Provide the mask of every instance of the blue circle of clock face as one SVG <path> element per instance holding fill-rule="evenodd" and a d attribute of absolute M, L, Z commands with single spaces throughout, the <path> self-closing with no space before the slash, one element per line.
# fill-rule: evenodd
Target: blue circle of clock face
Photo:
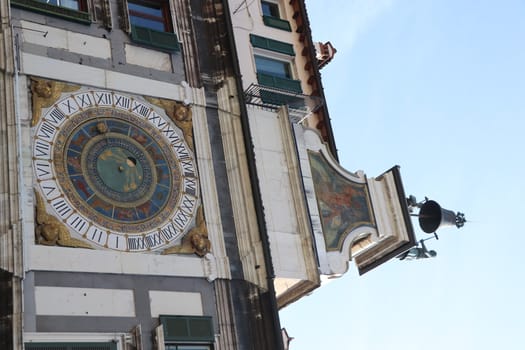
<path fill-rule="evenodd" d="M 151 197 L 151 192 L 162 191 L 161 184 L 156 189 L 156 164 L 167 164 L 161 153 L 155 163 L 144 147 L 126 136 L 116 133 L 109 132 L 95 137 L 86 144 L 83 151 L 82 173 L 94 191 L 106 197 L 109 201 L 120 202 L 121 207 L 132 206 Z M 149 144 L 154 144 L 154 140 L 148 139 Z M 70 173 L 71 178 L 75 173 Z M 167 188 L 170 184 L 165 184 Z"/>
<path fill-rule="evenodd" d="M 133 199 L 135 197 L 141 198 L 142 189 L 149 187 L 144 185 L 152 182 L 150 181 L 143 181 L 145 174 L 151 175 L 151 169 L 143 169 L 142 163 L 137 157 L 137 153 L 142 154 L 138 152 L 129 151 L 134 147 L 126 147 L 120 144 L 112 148 L 111 143 L 115 140 L 112 138 L 107 140 L 109 145 L 103 148 L 103 151 L 95 154 L 93 166 L 89 168 L 93 174 L 93 178 L 97 178 L 101 191 L 109 192 L 113 193 L 113 196 L 120 197 L 129 196 Z"/>
<path fill-rule="evenodd" d="M 181 175 L 178 163 L 169 144 L 164 141 L 159 131 L 139 118 L 124 112 L 100 108 L 89 110 L 74 117 L 62 131 L 55 145 L 57 176 L 58 181 L 79 212 L 110 229 L 126 233 L 141 232 L 155 228 L 175 210 L 179 195 L 181 183 Z"/>

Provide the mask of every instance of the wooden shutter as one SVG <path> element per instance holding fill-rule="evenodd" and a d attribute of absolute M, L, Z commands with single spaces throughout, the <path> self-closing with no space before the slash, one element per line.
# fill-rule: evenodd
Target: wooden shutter
<path fill-rule="evenodd" d="M 256 47 L 272 51 L 286 54 L 292 56 L 296 56 L 292 44 L 287 43 L 251 34 L 250 33 L 250 41 L 253 46 Z"/>
<path fill-rule="evenodd" d="M 214 342 L 214 334 L 212 321 L 212 317 L 200 316 L 173 316 L 161 315 L 160 320 L 164 330 L 164 338 L 166 342 L 173 341 L 189 341 Z"/>
<path fill-rule="evenodd" d="M 148 45 L 164 49 L 171 51 L 180 51 L 180 46 L 177 35 L 174 33 L 162 32 L 146 28 L 132 25 L 131 28 L 131 36 L 133 41 L 139 43 Z"/>
<path fill-rule="evenodd" d="M 117 350 L 117 346 L 116 343 L 110 342 L 105 343 L 97 342 L 88 342 L 84 343 L 25 343 L 25 350 Z"/>

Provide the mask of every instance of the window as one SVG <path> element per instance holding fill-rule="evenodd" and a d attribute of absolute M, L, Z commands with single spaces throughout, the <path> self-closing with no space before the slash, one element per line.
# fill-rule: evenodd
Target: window
<path fill-rule="evenodd" d="M 114 342 L 105 342 L 81 343 L 77 342 L 73 343 L 58 343 L 44 342 L 36 343 L 30 342 L 25 344 L 25 349 L 30 350 L 116 350 L 118 345 Z"/>
<path fill-rule="evenodd" d="M 24 9 L 45 14 L 70 20 L 83 23 L 90 24 L 91 22 L 90 16 L 88 10 L 87 0 L 11 0 L 11 6 Z"/>
<path fill-rule="evenodd" d="M 170 51 L 180 51 L 180 46 L 177 35 L 173 31 L 173 25 L 171 20 L 170 9 L 168 0 L 128 0 L 126 9 L 129 20 L 128 24 L 131 33 L 131 37 L 134 42 Z"/>
<path fill-rule="evenodd" d="M 157 339 L 163 339 L 165 350 L 211 350 L 215 338 L 213 328 L 212 318 L 205 316 L 185 316 L 159 315 L 161 325 L 157 330 Z"/>
<path fill-rule="evenodd" d="M 285 104 L 290 105 L 297 102 L 293 95 L 302 92 L 300 80 L 294 80 L 291 71 L 291 63 L 263 56 L 255 55 L 255 60 L 257 75 L 257 80 L 260 85 L 285 91 L 276 92 L 275 90 L 271 91 L 267 89 L 261 89 L 260 96 L 262 102 L 274 105 L 281 105 Z"/>
<path fill-rule="evenodd" d="M 128 0 L 128 7 L 131 25 L 147 28 L 163 32 L 172 32 L 172 26 L 169 11 L 169 6 L 168 2 L 162 1 L 146 1 Z"/>
<path fill-rule="evenodd" d="M 254 59 L 258 83 L 263 86 L 275 88 L 293 93 L 302 93 L 301 81 L 293 79 L 292 64 L 292 60 L 295 54 L 292 44 L 252 34 L 250 34 L 250 41 L 254 49 Z"/>
<path fill-rule="evenodd" d="M 301 82 L 293 79 L 291 67 L 291 62 L 271 58 L 263 56 L 254 55 L 258 81 L 260 85 L 276 88 L 283 90 L 287 90 L 291 92 L 298 93 L 302 93 Z"/>
<path fill-rule="evenodd" d="M 292 61 L 295 54 L 292 44 L 251 34 L 250 39 L 251 43 L 254 48 L 254 59 L 257 81 L 260 87 L 260 92 L 258 95 L 263 103 L 277 106 L 286 104 L 290 106 L 297 103 L 297 95 L 302 93 L 301 81 L 294 79 Z"/>
<path fill-rule="evenodd" d="M 261 4 L 262 8 L 263 16 L 268 16 L 280 18 L 279 12 L 279 8 L 277 3 L 275 3 L 267 1 L 262 1 Z"/>
<path fill-rule="evenodd" d="M 262 73 L 283 78 L 291 79 L 292 78 L 290 66 L 290 63 L 288 62 L 281 61 L 262 56 L 257 56 L 256 54 L 255 59 L 256 69 L 258 73 Z"/>
<path fill-rule="evenodd" d="M 85 2 L 80 0 L 36 0 L 36 1 L 49 4 L 52 5 L 71 9 L 79 11 L 85 11 L 86 9 Z"/>
<path fill-rule="evenodd" d="M 261 6 L 264 24 L 270 27 L 288 31 L 291 31 L 291 27 L 289 22 L 283 19 L 282 18 L 278 2 L 270 1 L 261 1 Z"/>

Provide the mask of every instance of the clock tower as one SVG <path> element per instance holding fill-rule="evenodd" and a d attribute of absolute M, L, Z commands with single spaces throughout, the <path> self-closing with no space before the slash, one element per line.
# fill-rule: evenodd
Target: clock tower
<path fill-rule="evenodd" d="M 376 179 L 342 169 L 339 163 L 319 71 L 336 53 L 332 45 L 312 42 L 304 0 L 231 1 L 227 0 L 9 0 L 0 2 L 0 158 L 4 170 L 0 178 L 0 349 L 195 350 L 260 350 L 285 348 L 278 310 L 317 289 L 323 278 L 342 276 L 353 259 L 362 274 L 415 244 L 399 172 L 396 166 Z"/>

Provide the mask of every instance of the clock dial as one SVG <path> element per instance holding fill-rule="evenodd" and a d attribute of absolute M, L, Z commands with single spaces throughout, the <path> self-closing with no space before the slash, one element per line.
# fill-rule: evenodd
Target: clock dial
<path fill-rule="evenodd" d="M 182 133 L 161 110 L 136 97 L 105 91 L 83 91 L 62 98 L 44 112 L 35 129 L 34 158 L 33 164 L 40 192 L 47 201 L 50 210 L 67 225 L 71 233 L 101 247 L 127 251 L 141 251 L 156 250 L 171 245 L 187 231 L 193 223 L 199 201 L 196 170 L 192 152 L 184 140 Z"/>

